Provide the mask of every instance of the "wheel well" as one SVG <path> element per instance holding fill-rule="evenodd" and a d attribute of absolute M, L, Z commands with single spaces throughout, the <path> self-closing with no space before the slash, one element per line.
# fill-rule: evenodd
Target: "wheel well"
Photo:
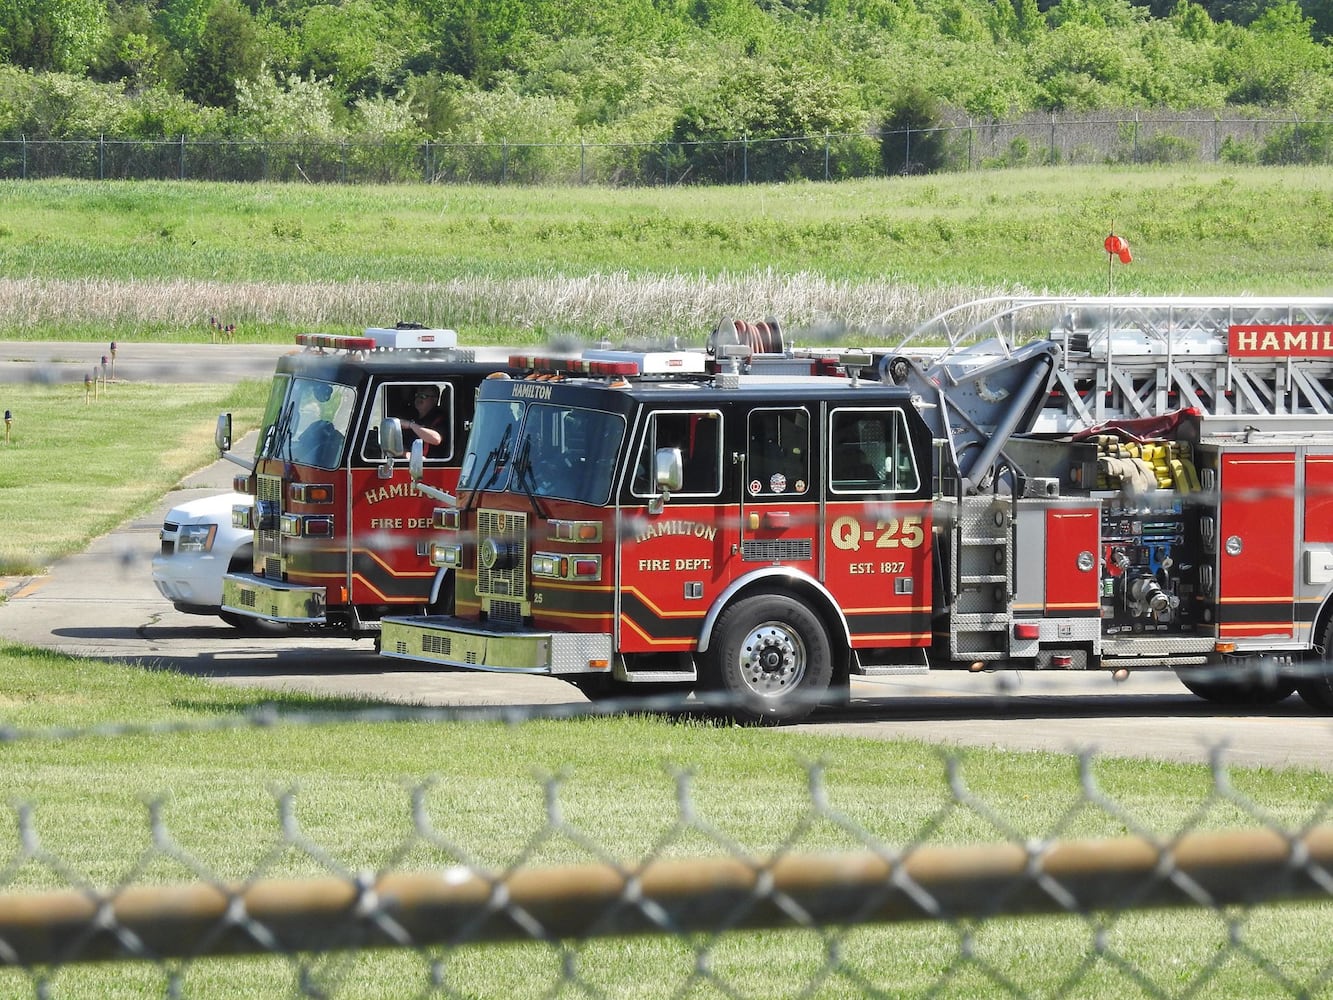
<path fill-rule="evenodd" d="M 771 579 L 758 580 L 732 594 L 719 612 L 741 600 L 766 595 L 787 597 L 800 600 L 820 619 L 828 636 L 833 663 L 833 684 L 847 683 L 850 673 L 850 648 L 847 642 L 845 625 L 828 595 L 812 584 L 798 578 L 786 580 L 784 585 L 778 585 Z"/>
<path fill-rule="evenodd" d="M 456 582 L 456 577 L 454 569 L 440 569 L 432 581 L 431 588 L 426 600 L 427 610 L 431 614 L 439 613 L 452 614 L 454 609 Z"/>
<path fill-rule="evenodd" d="M 253 542 L 246 542 L 237 548 L 233 553 L 228 565 L 228 572 L 243 571 L 247 572 L 253 569 Z"/>
<path fill-rule="evenodd" d="M 1326 597 L 1317 614 L 1312 625 L 1312 629 L 1310 641 L 1312 649 L 1319 652 L 1321 656 L 1328 657 L 1329 650 L 1320 650 L 1322 639 L 1330 623 L 1333 619 L 1333 595 Z"/>

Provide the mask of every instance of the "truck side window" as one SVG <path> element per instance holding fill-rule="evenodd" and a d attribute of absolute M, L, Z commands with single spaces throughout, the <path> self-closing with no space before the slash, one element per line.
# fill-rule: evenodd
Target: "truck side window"
<path fill-rule="evenodd" d="M 905 417 L 901 410 L 838 410 L 833 412 L 830 427 L 830 486 L 833 493 L 857 492 L 892 493 L 915 492 L 920 486 L 919 474 L 911 448 Z"/>
<path fill-rule="evenodd" d="M 749 415 L 746 464 L 746 492 L 752 496 L 800 495 L 807 492 L 809 484 L 809 415 L 803 408 L 756 410 Z"/>
<path fill-rule="evenodd" d="M 651 414 L 636 463 L 633 481 L 634 495 L 649 497 L 658 493 L 653 471 L 656 451 L 662 448 L 678 448 L 681 454 L 683 477 L 679 496 L 717 496 L 721 488 L 721 414 L 715 411 L 698 412 L 659 412 Z"/>
<path fill-rule="evenodd" d="M 413 382 L 381 384 L 376 391 L 363 436 L 362 457 L 369 461 L 378 461 L 382 456 L 379 441 L 379 423 L 387 417 L 396 417 L 405 424 L 410 421 L 426 423 L 439 431 L 442 439 L 440 445 L 426 450 L 426 464 L 438 464 L 454 457 L 453 404 L 453 385 L 448 382 Z M 416 395 L 434 389 L 437 401 L 429 410 L 416 404 Z M 414 436 L 410 431 L 405 430 L 404 443 L 409 446 Z"/>

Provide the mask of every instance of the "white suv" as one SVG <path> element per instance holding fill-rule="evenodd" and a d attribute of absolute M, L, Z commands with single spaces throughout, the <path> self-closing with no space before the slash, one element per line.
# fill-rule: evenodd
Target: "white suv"
<path fill-rule="evenodd" d="M 221 611 L 224 574 L 234 571 L 248 571 L 251 567 L 253 537 L 251 531 L 234 527 L 232 521 L 232 505 L 252 503 L 253 497 L 237 493 L 224 493 L 187 502 L 172 508 L 166 515 L 160 535 L 161 551 L 152 559 L 152 577 L 159 591 L 179 611 L 190 614 L 215 615 L 240 630 L 267 632 L 282 630 L 278 624 Z"/>

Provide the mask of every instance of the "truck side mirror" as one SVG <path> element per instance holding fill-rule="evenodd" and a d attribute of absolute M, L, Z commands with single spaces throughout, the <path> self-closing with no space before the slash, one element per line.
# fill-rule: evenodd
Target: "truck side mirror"
<path fill-rule="evenodd" d="M 219 452 L 223 454 L 231 450 L 232 442 L 232 413 L 221 413 L 218 418 L 215 429 L 215 444 Z"/>
<path fill-rule="evenodd" d="M 399 419 L 394 417 L 382 419 L 379 429 L 379 444 L 384 456 L 389 459 L 405 457 L 406 452 L 403 441 L 402 425 Z"/>
<path fill-rule="evenodd" d="M 458 501 L 454 495 L 423 482 L 422 478 L 424 470 L 424 444 L 419 440 L 413 440 L 408 458 L 409 472 L 413 486 L 418 493 L 445 504 L 456 506 Z"/>
<path fill-rule="evenodd" d="M 650 500 L 648 507 L 650 513 L 657 514 L 663 510 L 672 493 L 677 492 L 681 489 L 683 478 L 683 466 L 680 448 L 658 448 L 654 454 L 655 482 L 659 490 L 658 495 Z"/>
<path fill-rule="evenodd" d="M 380 479 L 390 479 L 393 475 L 394 460 L 403 456 L 404 451 L 401 421 L 397 418 L 389 417 L 381 421 L 378 432 L 378 441 L 382 458 L 377 472 Z"/>
<path fill-rule="evenodd" d="M 655 477 L 656 485 L 661 489 L 671 492 L 677 492 L 681 489 L 683 477 L 683 462 L 680 448 L 659 448 L 655 454 Z"/>
<path fill-rule="evenodd" d="M 418 439 L 412 442 L 409 458 L 409 470 L 412 483 L 420 483 L 424 470 L 424 447 L 422 442 Z"/>

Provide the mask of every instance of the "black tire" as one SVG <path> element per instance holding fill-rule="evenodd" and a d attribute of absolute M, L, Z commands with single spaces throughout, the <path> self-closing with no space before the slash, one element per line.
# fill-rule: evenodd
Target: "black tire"
<path fill-rule="evenodd" d="M 607 674 L 582 674 L 578 675 L 566 675 L 562 678 L 576 688 L 591 702 L 604 701 L 618 696 L 621 692 L 613 677 Z"/>
<path fill-rule="evenodd" d="M 1228 668 L 1209 667 L 1199 670 L 1197 677 L 1192 670 L 1178 670 L 1177 676 L 1189 691 L 1198 697 L 1215 704 L 1230 706 L 1258 706 L 1275 704 L 1290 696 L 1295 689 L 1295 682 L 1275 671 L 1261 667 L 1247 667 L 1238 665 Z"/>
<path fill-rule="evenodd" d="M 455 578 L 452 571 L 442 580 L 436 601 L 426 607 L 427 615 L 438 616 L 436 615 L 453 616 L 455 608 Z"/>
<path fill-rule="evenodd" d="M 806 605 L 790 597 L 771 593 L 746 598 L 725 609 L 717 620 L 705 662 L 711 686 L 728 694 L 735 704 L 727 713 L 740 721 L 791 721 L 807 716 L 825 696 L 832 678 L 833 661 L 830 643 L 823 621 Z"/>
<path fill-rule="evenodd" d="M 225 623 L 248 635 L 267 635 L 272 636 L 286 633 L 288 629 L 285 625 L 227 611 L 219 611 L 219 618 Z"/>
<path fill-rule="evenodd" d="M 561 678 L 578 689 L 589 701 L 594 703 L 617 699 L 627 700 L 676 697 L 683 701 L 693 688 L 693 682 L 669 683 L 624 683 L 607 674 L 580 674 L 576 675 L 565 675 Z"/>
<path fill-rule="evenodd" d="M 1296 684 L 1296 691 L 1304 702 L 1310 707 L 1323 712 L 1333 712 L 1333 662 L 1329 661 L 1330 652 L 1333 648 L 1333 618 L 1325 626 L 1321 639 L 1321 646 L 1301 664 L 1302 673 Z"/>
<path fill-rule="evenodd" d="M 227 611 L 219 611 L 219 617 L 223 622 L 244 634 L 260 636 L 285 634 L 289 629 L 285 625 Z M 234 552 L 228 566 L 228 573 L 249 573 L 253 568 L 252 547 L 248 543 Z"/>

